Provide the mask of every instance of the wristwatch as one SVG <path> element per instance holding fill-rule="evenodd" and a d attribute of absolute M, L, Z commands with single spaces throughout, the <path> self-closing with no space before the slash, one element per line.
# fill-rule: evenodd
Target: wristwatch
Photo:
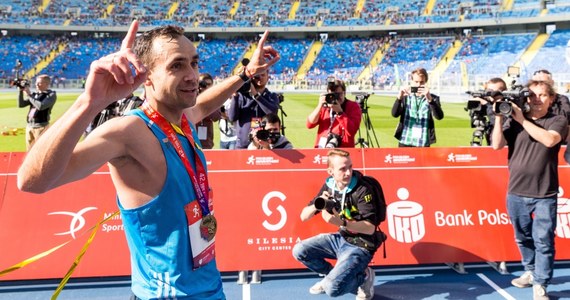
<path fill-rule="evenodd" d="M 246 74 L 246 68 L 244 68 L 242 72 L 239 75 L 240 78 L 245 82 L 249 82 L 251 80 Z"/>

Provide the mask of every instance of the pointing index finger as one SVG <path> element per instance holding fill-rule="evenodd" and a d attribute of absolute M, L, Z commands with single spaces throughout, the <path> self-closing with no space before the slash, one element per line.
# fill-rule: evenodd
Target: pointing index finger
<path fill-rule="evenodd" d="M 133 46 L 136 36 L 136 34 L 138 30 L 139 24 L 137 20 L 134 20 L 131 24 L 127 33 L 127 34 L 123 40 L 121 46 L 121 50 L 129 49 Z"/>
<path fill-rule="evenodd" d="M 261 38 L 258 43 L 258 48 L 261 48 L 262 49 L 266 40 L 267 40 L 269 33 L 269 32 L 270 31 L 266 30 Z"/>

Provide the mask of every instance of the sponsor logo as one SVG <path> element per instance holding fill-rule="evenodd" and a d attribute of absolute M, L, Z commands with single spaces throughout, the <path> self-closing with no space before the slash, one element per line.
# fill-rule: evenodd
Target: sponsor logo
<path fill-rule="evenodd" d="M 387 154 L 385 157 L 384 162 L 390 164 L 405 164 L 415 162 L 416 158 L 408 155 L 397 155 Z"/>
<path fill-rule="evenodd" d="M 95 207 L 87 207 L 82 209 L 76 213 L 67 211 L 59 211 L 50 213 L 47 215 L 64 215 L 72 217 L 69 226 L 69 230 L 64 232 L 56 233 L 53 235 L 71 235 L 73 239 L 76 239 L 75 233 L 81 230 L 85 226 L 86 222 L 83 216 L 86 212 L 98 209 Z"/>
<path fill-rule="evenodd" d="M 397 196 L 400 201 L 396 201 L 387 205 L 387 217 L 390 236 L 395 240 L 402 243 L 413 243 L 422 239 L 426 233 L 426 217 L 424 216 L 423 207 L 420 203 L 408 200 L 409 196 L 409 190 L 403 187 L 397 190 Z M 475 212 L 464 209 L 461 211 L 452 213 L 439 210 L 434 212 L 433 219 L 428 219 L 429 223 L 433 220 L 435 227 L 455 227 L 509 225 L 510 221 L 508 214 L 497 209 L 490 211 L 480 209 Z"/>
<path fill-rule="evenodd" d="M 323 156 L 319 155 L 316 155 L 313 160 L 313 164 L 327 164 L 328 162 L 328 156 L 324 155 Z"/>
<path fill-rule="evenodd" d="M 263 237 L 250 237 L 246 239 L 246 244 L 249 246 L 256 246 L 258 251 L 291 251 L 294 245 L 302 240 L 300 237 L 286 236 L 277 236 L 277 231 L 282 230 L 288 220 L 286 209 L 279 203 L 273 211 L 270 204 L 270 203 L 277 200 L 277 201 L 284 202 L 287 197 L 282 192 L 276 191 L 271 191 L 264 196 L 262 200 L 262 209 L 264 214 L 268 217 L 272 216 L 275 212 L 279 214 L 279 219 L 273 223 L 266 219 L 262 222 L 262 226 L 271 233 Z"/>
<path fill-rule="evenodd" d="M 272 224 L 266 220 L 262 223 L 264 228 L 270 231 L 277 231 L 283 228 L 287 220 L 287 213 L 285 209 L 282 205 L 278 205 L 276 209 L 280 215 L 280 219 L 276 224 Z M 265 196 L 262 200 L 262 209 L 265 215 L 269 217 L 274 213 L 269 207 L 269 202 L 273 199 L 278 199 L 282 202 L 285 201 L 286 197 L 284 194 L 278 191 L 272 191 Z"/>
<path fill-rule="evenodd" d="M 450 162 L 473 162 L 477 161 L 477 156 L 476 156 L 469 154 L 458 154 L 450 153 L 448 156 L 447 161 Z"/>
<path fill-rule="evenodd" d="M 426 232 L 422 205 L 416 202 L 409 201 L 409 191 L 405 188 L 400 188 L 397 192 L 397 196 L 401 201 L 394 202 L 387 206 L 387 217 L 390 236 L 395 240 L 404 243 L 411 243 L 416 242 L 422 239 Z"/>
<path fill-rule="evenodd" d="M 251 155 L 248 159 L 246 163 L 246 164 L 251 165 L 267 165 L 278 164 L 279 162 L 279 160 L 275 158 L 270 156 L 268 157 L 257 157 L 253 155 Z"/>

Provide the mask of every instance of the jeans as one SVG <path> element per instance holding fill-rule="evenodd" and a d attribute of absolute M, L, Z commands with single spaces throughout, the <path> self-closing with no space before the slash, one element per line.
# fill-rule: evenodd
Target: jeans
<path fill-rule="evenodd" d="M 507 197 L 507 208 L 514 230 L 516 242 L 522 257 L 522 264 L 526 271 L 533 271 L 533 283 L 547 286 L 552 278 L 555 252 L 554 238 L 555 234 L 557 211 L 557 196 L 553 196 L 548 198 L 531 198 L 508 194 Z"/>
<path fill-rule="evenodd" d="M 234 150 L 236 147 L 236 141 L 234 140 L 235 141 L 224 142 L 220 141 L 220 149 Z"/>
<path fill-rule="evenodd" d="M 348 243 L 339 233 L 331 233 L 327 234 L 320 234 L 302 241 L 294 246 L 293 251 L 293 256 L 311 270 L 317 273 L 326 275 L 322 281 L 325 292 L 328 296 L 334 297 L 350 293 L 356 294 L 358 287 L 363 284 L 365 277 L 365 271 L 372 258 L 372 254 L 365 249 Z M 324 259 L 337 259 L 336 263 L 334 267 Z"/>

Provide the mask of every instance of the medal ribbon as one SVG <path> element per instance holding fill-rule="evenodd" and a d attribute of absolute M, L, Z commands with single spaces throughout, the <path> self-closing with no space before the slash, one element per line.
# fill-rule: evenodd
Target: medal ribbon
<path fill-rule="evenodd" d="M 188 173 L 193 184 L 193 188 L 195 192 L 202 211 L 202 215 L 203 217 L 210 214 L 209 203 L 208 199 L 209 195 L 209 185 L 204 165 L 197 152 L 201 150 L 195 144 L 190 126 L 185 115 L 183 113 L 181 127 L 184 135 L 189 141 L 190 146 L 193 150 L 196 164 L 196 171 L 195 173 L 178 137 L 171 124 L 160 114 L 156 111 L 146 102 L 140 107 L 143 111 L 167 136 L 169 140 L 174 147 Z"/>

